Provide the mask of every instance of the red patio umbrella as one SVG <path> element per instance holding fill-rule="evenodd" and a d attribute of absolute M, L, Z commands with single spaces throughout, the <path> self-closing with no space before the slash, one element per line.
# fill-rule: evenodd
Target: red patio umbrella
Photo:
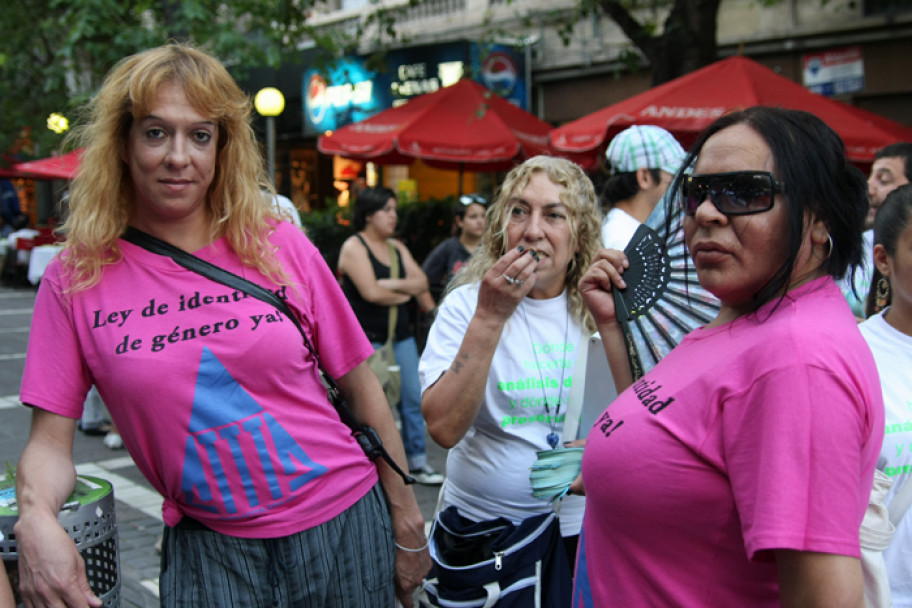
<path fill-rule="evenodd" d="M 19 172 L 14 168 L 8 168 L 0 167 L 0 178 L 8 179 L 11 178 L 18 178 L 27 177 Z"/>
<path fill-rule="evenodd" d="M 466 78 L 451 86 L 413 98 L 404 105 L 382 111 L 374 116 L 318 137 L 317 148 L 323 153 L 382 164 L 408 164 L 417 158 L 434 167 L 475 171 L 507 170 L 516 162 L 535 155 L 549 152 L 548 137 L 551 126 L 492 92 L 476 82 Z"/>
<path fill-rule="evenodd" d="M 550 133 L 551 145 L 556 154 L 572 158 L 588 169 L 596 168 L 607 144 L 614 135 L 634 124 L 649 124 L 661 126 L 672 133 L 687 149 L 702 130 L 718 117 L 730 112 L 757 105 L 774 106 L 807 111 L 819 117 L 838 133 L 845 143 L 848 157 L 853 163 L 866 164 L 873 162 L 874 153 L 885 145 L 900 141 L 912 141 L 912 129 L 856 107 L 812 93 L 799 84 L 748 58 L 736 56 L 717 62 L 556 128 Z"/>
<path fill-rule="evenodd" d="M 26 176 L 41 179 L 59 179 L 64 180 L 73 178 L 78 170 L 83 149 L 79 149 L 62 155 L 15 164 L 15 170 Z"/>

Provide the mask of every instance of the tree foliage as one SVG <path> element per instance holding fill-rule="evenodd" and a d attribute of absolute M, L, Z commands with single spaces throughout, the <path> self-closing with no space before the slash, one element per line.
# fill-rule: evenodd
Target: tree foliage
<path fill-rule="evenodd" d="M 59 146 L 63 135 L 56 135 L 45 127 L 50 112 L 61 112 L 73 121 L 76 111 L 94 92 L 109 69 L 120 59 L 135 52 L 174 40 L 192 42 L 221 58 L 238 77 L 253 66 L 278 66 L 294 48 L 294 42 L 307 37 L 306 8 L 312 0 L 156 0 L 25 0 L 6 3 L 0 14 L 0 126 L 0 150 L 4 155 L 17 154 L 27 159 L 37 151 L 22 144 L 23 129 L 30 129 L 40 155 L 46 155 Z"/>

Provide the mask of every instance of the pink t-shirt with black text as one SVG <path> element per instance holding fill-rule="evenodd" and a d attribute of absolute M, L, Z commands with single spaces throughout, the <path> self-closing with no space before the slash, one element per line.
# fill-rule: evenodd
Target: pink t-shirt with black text
<path fill-rule="evenodd" d="M 588 435 L 582 467 L 587 499 L 575 580 L 574 607 L 583 608 L 610 606 L 637 607 L 779 606 L 778 575 L 772 551 L 781 548 L 859 557 L 859 528 L 867 503 L 884 430 L 884 410 L 875 362 L 839 289 L 829 276 L 794 289 L 773 313 L 769 303 L 757 313 L 720 327 L 694 330 L 651 371 L 613 401 Z"/>
<path fill-rule="evenodd" d="M 80 417 L 87 390 L 95 383 L 140 471 L 164 497 L 164 522 L 174 526 L 185 513 L 219 532 L 242 537 L 266 538 L 292 534 L 328 521 L 359 500 L 378 480 L 375 465 L 367 459 L 328 400 L 313 363 L 294 324 L 272 306 L 182 268 L 173 261 L 121 240 L 123 260 L 105 267 L 101 281 L 90 289 L 66 295 L 62 264 L 57 259 L 48 267 L 38 291 L 20 399 L 25 403 L 73 418 Z M 223 238 L 194 254 L 277 292 L 297 314 L 328 371 L 339 378 L 373 352 L 330 270 L 312 243 L 289 223 L 279 223 L 270 237 L 290 284 L 282 288 L 240 262 Z"/>

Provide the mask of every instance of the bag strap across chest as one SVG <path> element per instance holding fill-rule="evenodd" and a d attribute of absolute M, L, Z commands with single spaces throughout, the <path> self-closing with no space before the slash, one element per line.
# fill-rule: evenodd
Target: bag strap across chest
<path fill-rule="evenodd" d="M 326 369 L 295 314 L 285 302 L 274 293 L 257 284 L 187 252 L 158 238 L 132 227 L 128 226 L 122 238 L 153 253 L 169 257 L 182 267 L 214 281 L 242 292 L 273 306 L 281 312 L 291 321 L 301 334 L 305 347 L 313 357 L 327 391 L 328 399 L 337 411 L 341 419 L 349 428 L 369 459 L 383 458 L 407 485 L 415 482 L 414 478 L 405 473 L 389 455 L 375 429 L 361 424 L 356 418 L 345 401 L 335 379 Z"/>

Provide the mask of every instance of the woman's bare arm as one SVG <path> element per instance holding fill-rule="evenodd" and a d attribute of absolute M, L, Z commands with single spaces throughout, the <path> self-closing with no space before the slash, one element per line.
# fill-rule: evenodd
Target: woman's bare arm
<path fill-rule="evenodd" d="M 351 237 L 344 242 L 340 252 L 338 267 L 339 271 L 349 277 L 363 299 L 374 304 L 385 306 L 390 306 L 406 303 L 411 299 L 411 295 L 397 291 L 383 285 L 376 277 L 366 247 L 355 237 Z"/>
<path fill-rule="evenodd" d="M 780 588 L 780 603 L 783 608 L 865 608 L 864 585 L 860 560 L 853 557 L 822 553 L 785 550 L 776 550 L 775 554 Z"/>
<path fill-rule="evenodd" d="M 76 427 L 76 420 L 33 407 L 31 433 L 18 465 L 16 479 L 19 514 L 15 529 L 19 553 L 19 590 L 28 605 L 82 607 L 103 605 L 88 586 L 84 562 L 71 538 L 58 522 L 56 515 L 74 488 L 76 475 L 72 457 L 73 439 Z"/>

